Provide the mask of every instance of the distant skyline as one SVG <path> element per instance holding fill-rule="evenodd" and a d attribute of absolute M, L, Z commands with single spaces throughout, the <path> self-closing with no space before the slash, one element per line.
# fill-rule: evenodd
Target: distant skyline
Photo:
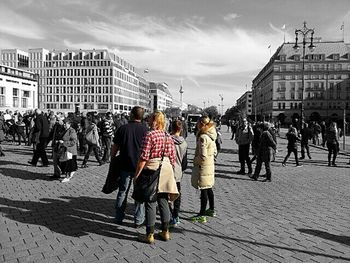
<path fill-rule="evenodd" d="M 215 105 L 221 112 L 221 100 L 219 94 L 223 95 L 224 110 L 234 105 L 239 97 L 251 87 L 252 81 L 286 37 L 286 42 L 294 42 L 294 30 L 302 27 L 305 20 L 308 27 L 315 29 L 315 37 L 321 37 L 323 41 L 339 41 L 343 39 L 342 25 L 344 22 L 344 34 L 345 42 L 350 42 L 350 0 L 344 0 L 229 0 L 89 0 L 0 0 L 0 49 L 11 48 L 27 49 L 42 47 L 48 49 L 94 49 L 106 48 L 117 53 L 124 59 L 138 68 L 141 73 L 146 69 L 145 78 L 153 82 L 166 82 L 174 98 L 180 100 L 180 85 L 183 84 L 183 102 L 194 104 L 200 107 Z"/>

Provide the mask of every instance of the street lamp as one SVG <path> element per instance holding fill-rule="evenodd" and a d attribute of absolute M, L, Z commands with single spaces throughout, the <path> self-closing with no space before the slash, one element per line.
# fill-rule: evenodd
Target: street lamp
<path fill-rule="evenodd" d="M 307 43 L 307 38 L 309 34 L 311 35 L 310 39 L 310 43 L 308 47 L 312 53 L 315 47 L 313 43 L 313 41 L 314 29 L 307 28 L 306 23 L 305 21 L 303 24 L 303 28 L 301 29 L 296 29 L 295 32 L 295 37 L 296 35 L 294 49 L 296 52 L 301 48 L 298 44 L 298 36 L 301 35 L 303 40 L 302 43 L 303 50 L 302 59 L 302 85 L 301 100 L 301 104 L 300 129 L 304 119 L 304 76 L 305 56 L 305 47 Z"/>
<path fill-rule="evenodd" d="M 224 99 L 222 94 L 219 94 L 219 95 L 221 99 L 221 115 L 224 115 L 223 108 L 224 104 L 223 106 L 223 101 Z"/>

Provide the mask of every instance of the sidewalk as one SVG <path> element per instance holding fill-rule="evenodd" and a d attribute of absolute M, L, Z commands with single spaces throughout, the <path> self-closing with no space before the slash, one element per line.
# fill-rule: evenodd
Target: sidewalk
<path fill-rule="evenodd" d="M 284 262 L 350 262 L 350 195 L 349 191 L 350 179 L 348 156 L 340 155 L 337 160 L 338 167 L 327 167 L 327 151 L 317 148 L 311 148 L 313 160 L 303 160 L 303 167 L 297 168 L 292 157 L 287 161 L 287 167 L 282 167 L 281 162 L 286 153 L 286 140 L 278 139 L 278 153 L 272 165 L 272 183 L 253 182 L 246 176 L 234 174 L 239 168 L 236 144 L 230 138 L 230 133 L 223 131 L 223 147 L 216 164 L 216 174 L 214 191 L 217 217 L 209 218 L 206 224 L 192 223 L 189 218 L 199 212 L 200 203 L 199 191 L 192 188 L 190 180 L 191 167 L 186 171 L 182 183 L 182 201 L 179 227 L 171 230 L 171 241 L 165 242 L 156 239 L 154 246 L 137 242 L 137 234 L 146 232 L 144 228 L 138 229 L 133 228 L 133 200 L 129 198 L 125 225 L 121 226 L 113 224 L 115 192 L 107 196 L 101 192 L 107 172 L 108 166 L 98 166 L 97 162 L 91 162 L 88 168 L 79 170 L 69 183 L 60 183 L 49 178 L 53 168 L 26 166 L 32 154 L 31 148 L 4 144 L 6 156 L 0 159 L 0 262 L 13 263 L 31 262 L 40 263 L 69 262 L 73 263 L 102 262 Z M 191 134 L 188 138 L 189 148 L 189 160 L 193 159 L 195 138 Z M 83 157 L 79 157 L 80 164 Z"/>

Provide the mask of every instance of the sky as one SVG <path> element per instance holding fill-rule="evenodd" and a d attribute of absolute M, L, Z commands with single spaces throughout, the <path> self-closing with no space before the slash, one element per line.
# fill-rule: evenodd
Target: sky
<path fill-rule="evenodd" d="M 167 83 L 170 91 L 175 99 L 180 100 L 179 86 L 183 86 L 183 101 L 200 107 L 217 106 L 220 112 L 235 105 L 238 98 L 251 88 L 253 79 L 266 64 L 279 46 L 283 44 L 284 39 L 288 42 L 293 42 L 295 37 L 294 29 L 301 29 L 305 20 L 308 27 L 315 29 L 315 37 L 321 37 L 323 41 L 339 41 L 343 39 L 342 23 L 344 23 L 344 41 L 350 44 L 350 0 L 344 0 L 167 0 L 0 0 L 0 49 L 17 48 L 24 50 L 41 47 L 49 50 L 56 49 L 94 49 L 106 48 L 115 52 L 142 72 L 148 69 L 144 76 L 149 81 Z"/>

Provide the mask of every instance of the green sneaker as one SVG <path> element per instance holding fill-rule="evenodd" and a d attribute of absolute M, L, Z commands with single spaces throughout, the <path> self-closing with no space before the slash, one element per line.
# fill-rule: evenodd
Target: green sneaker
<path fill-rule="evenodd" d="M 206 223 L 207 221 L 206 216 L 200 215 L 195 216 L 191 217 L 191 221 L 193 222 Z"/>
<path fill-rule="evenodd" d="M 216 213 L 215 210 L 211 209 L 207 209 L 205 212 L 205 215 L 208 216 L 212 217 L 216 217 Z"/>

